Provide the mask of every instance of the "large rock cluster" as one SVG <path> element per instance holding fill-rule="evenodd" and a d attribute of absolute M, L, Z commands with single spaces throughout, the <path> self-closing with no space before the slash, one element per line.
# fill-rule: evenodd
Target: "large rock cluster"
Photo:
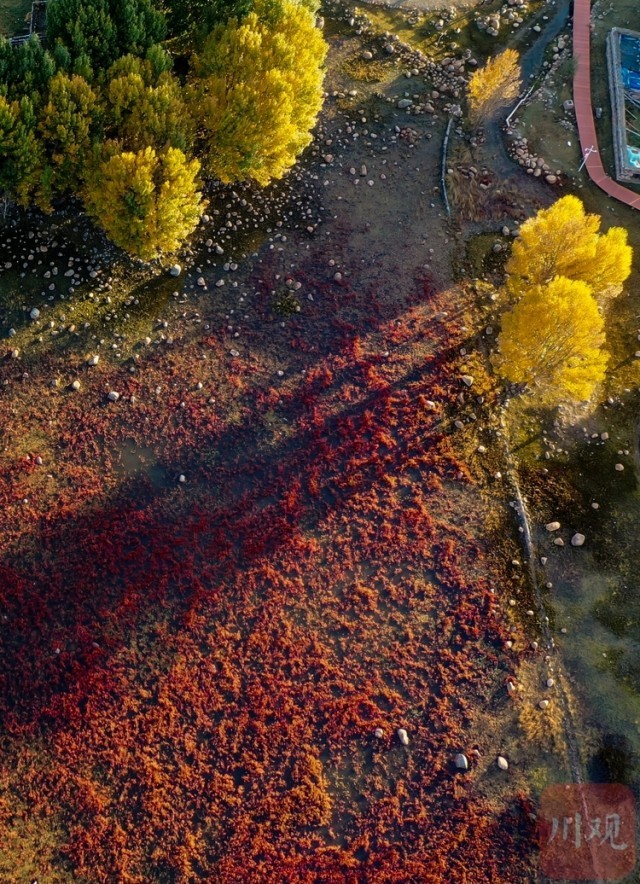
<path fill-rule="evenodd" d="M 508 150 L 514 161 L 524 168 L 527 173 L 543 180 L 550 185 L 556 185 L 561 184 L 561 171 L 557 170 L 553 171 L 543 157 L 538 156 L 530 152 L 527 138 L 522 137 L 511 141 Z"/>

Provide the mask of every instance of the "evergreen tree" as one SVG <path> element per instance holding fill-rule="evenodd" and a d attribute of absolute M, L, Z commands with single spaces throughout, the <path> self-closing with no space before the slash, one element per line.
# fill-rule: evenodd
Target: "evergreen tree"
<path fill-rule="evenodd" d="M 73 71 L 87 76 L 89 69 L 95 75 L 106 69 L 119 57 L 127 54 L 144 55 L 149 48 L 163 40 L 167 30 L 163 14 L 155 8 L 149 0 L 49 0 L 47 16 L 47 36 L 53 45 L 62 45 L 68 51 Z"/>

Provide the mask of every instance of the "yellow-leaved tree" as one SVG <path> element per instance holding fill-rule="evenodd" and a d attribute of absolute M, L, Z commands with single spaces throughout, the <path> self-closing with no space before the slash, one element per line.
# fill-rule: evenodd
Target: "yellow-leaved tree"
<path fill-rule="evenodd" d="M 202 210 L 201 197 L 197 182 L 200 165 L 196 159 L 188 160 L 180 149 L 171 147 L 158 154 L 151 146 L 137 152 L 121 152 L 100 163 L 88 177 L 85 196 L 88 211 L 98 220 L 111 240 L 130 253 L 144 260 L 175 251 L 196 226 Z"/>
<path fill-rule="evenodd" d="M 518 96 L 520 89 L 520 78 L 519 57 L 517 52 L 511 49 L 507 49 L 499 55 L 489 60 L 485 66 L 474 73 L 469 82 L 468 89 L 468 97 L 471 121 L 476 125 L 491 117 Z"/>
<path fill-rule="evenodd" d="M 530 287 L 512 309 L 503 316 L 496 366 L 501 375 L 512 383 L 526 385 L 541 403 L 556 404 L 563 401 L 581 401 L 590 399 L 596 386 L 603 380 L 607 363 L 607 355 L 602 348 L 605 338 L 603 331 L 603 318 L 589 286 L 584 282 L 557 276 L 548 283 Z"/>
<path fill-rule="evenodd" d="M 106 104 L 106 126 L 108 135 L 129 150 L 139 150 L 149 145 L 159 150 L 169 146 L 188 152 L 193 142 L 193 124 L 183 95 L 184 91 L 179 82 L 168 70 L 155 75 L 149 61 L 125 56 L 114 65 L 107 74 L 108 82 L 105 90 Z"/>
<path fill-rule="evenodd" d="M 77 193 L 81 186 L 85 166 L 91 155 L 92 143 L 95 137 L 100 115 L 98 97 L 88 82 L 77 74 L 71 76 L 59 71 L 50 81 L 46 103 L 41 111 L 38 129 L 44 156 L 44 163 L 37 200 L 39 207 L 46 211 L 51 211 L 51 202 L 54 197 L 69 192 Z"/>
<path fill-rule="evenodd" d="M 517 296 L 527 291 L 529 286 L 548 283 L 557 275 L 588 283 L 599 300 L 616 295 L 631 272 L 632 250 L 627 241 L 627 231 L 622 228 L 613 227 L 603 234 L 599 233 L 601 221 L 599 216 L 585 213 L 584 205 L 577 197 L 569 195 L 560 199 L 549 208 L 540 211 L 521 226 L 518 238 L 514 242 L 511 256 L 506 266 L 508 277 L 508 288 L 511 294 Z"/>
<path fill-rule="evenodd" d="M 323 67 L 327 46 L 309 8 L 293 0 L 256 0 L 252 12 L 240 20 L 233 18 L 211 32 L 195 62 L 196 81 L 193 88 L 194 114 L 204 131 L 204 152 L 206 170 L 225 183 L 252 178 L 264 186 L 273 178 L 281 178 L 311 140 L 311 132 L 322 105 Z"/>

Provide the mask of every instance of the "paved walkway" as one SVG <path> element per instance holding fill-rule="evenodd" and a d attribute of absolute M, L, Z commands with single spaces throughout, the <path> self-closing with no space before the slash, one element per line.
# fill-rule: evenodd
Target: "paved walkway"
<path fill-rule="evenodd" d="M 636 209 L 640 209 L 640 195 L 616 182 L 606 174 L 600 157 L 591 100 L 590 43 L 591 0 L 575 0 L 574 5 L 573 38 L 573 50 L 576 61 L 576 72 L 574 78 L 574 102 L 582 154 L 584 158 L 590 148 L 597 148 L 586 156 L 586 169 L 595 184 L 612 197 Z"/>

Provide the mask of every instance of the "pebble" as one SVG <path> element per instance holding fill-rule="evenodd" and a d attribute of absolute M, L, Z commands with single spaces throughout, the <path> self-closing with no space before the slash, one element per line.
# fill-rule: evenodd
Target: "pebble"
<path fill-rule="evenodd" d="M 468 766 L 468 761 L 465 755 L 460 753 L 455 756 L 455 765 L 457 769 L 464 770 L 468 770 L 469 764 Z"/>
<path fill-rule="evenodd" d="M 91 356 L 87 359 L 87 364 L 91 366 L 94 366 L 98 364 L 100 359 L 99 355 L 96 354 Z"/>
<path fill-rule="evenodd" d="M 409 738 L 407 732 L 404 728 L 398 728 L 397 733 L 398 737 L 401 743 L 405 746 L 409 745 Z"/>
<path fill-rule="evenodd" d="M 376 728 L 374 732 L 374 736 L 379 739 L 382 739 L 384 736 L 384 732 L 382 728 L 378 727 L 379 728 Z"/>
<path fill-rule="evenodd" d="M 178 264 L 173 264 L 170 269 L 170 275 L 173 277 L 178 277 L 181 273 L 182 267 Z"/>
<path fill-rule="evenodd" d="M 624 465 L 620 463 L 616 463 L 614 468 L 615 468 L 616 471 L 620 472 L 624 471 Z"/>
<path fill-rule="evenodd" d="M 37 320 L 40 316 L 40 311 L 39 309 L 34 307 L 30 312 L 30 318 L 33 320 Z"/>
<path fill-rule="evenodd" d="M 549 706 L 550 701 L 546 699 L 544 699 L 539 701 L 539 707 L 544 710 L 545 709 Z"/>
<path fill-rule="evenodd" d="M 180 474 L 178 480 L 181 484 L 185 483 L 186 482 L 186 478 L 184 474 Z"/>
<path fill-rule="evenodd" d="M 583 545 L 586 539 L 585 535 L 579 533 L 575 533 L 571 539 L 571 545 L 575 547 L 579 547 Z"/>
<path fill-rule="evenodd" d="M 550 677 L 550 678 L 547 679 L 546 684 L 549 688 L 553 687 L 555 683 L 554 679 Z"/>
<path fill-rule="evenodd" d="M 112 402 L 116 402 L 119 400 L 120 396 L 119 392 L 114 391 L 110 391 L 108 394 L 108 400 Z"/>
<path fill-rule="evenodd" d="M 553 541 L 555 545 L 560 547 L 564 546 L 564 541 L 561 539 L 563 538 L 557 538 Z"/>
<path fill-rule="evenodd" d="M 71 388 L 75 391 L 76 391 L 80 390 L 81 386 L 80 382 L 78 380 L 74 380 L 71 385 Z"/>
<path fill-rule="evenodd" d="M 553 532 L 559 530 L 561 526 L 559 522 L 557 521 L 553 521 L 546 524 L 545 527 L 548 532 Z"/>
<path fill-rule="evenodd" d="M 469 375 L 463 375 L 462 378 L 463 383 L 468 387 L 472 386 L 474 382 L 474 380 L 473 376 Z"/>
<path fill-rule="evenodd" d="M 502 756 L 498 756 L 497 759 L 497 764 L 500 769 L 504 771 L 508 770 L 509 765 L 507 760 Z"/>

